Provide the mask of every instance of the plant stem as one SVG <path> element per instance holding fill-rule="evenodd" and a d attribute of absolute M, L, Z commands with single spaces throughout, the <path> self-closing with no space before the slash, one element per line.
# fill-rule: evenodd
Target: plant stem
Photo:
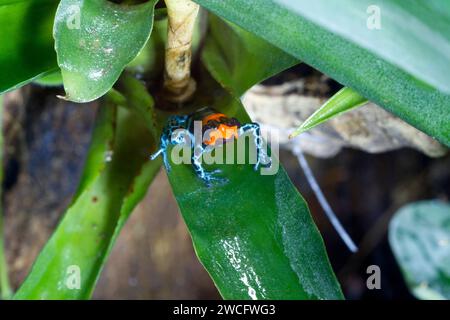
<path fill-rule="evenodd" d="M 169 23 L 168 28 L 168 37 L 165 55 L 165 69 L 164 86 L 166 93 L 166 97 L 169 101 L 180 103 L 187 101 L 193 94 L 196 88 L 195 82 L 191 77 L 191 58 L 192 54 L 191 49 L 192 40 L 195 21 L 199 11 L 199 5 L 189 0 L 165 0 L 168 12 Z"/>
<path fill-rule="evenodd" d="M 309 184 L 321 206 L 324 211 L 330 222 L 337 232 L 350 251 L 354 253 L 358 251 L 357 247 L 345 229 L 342 225 L 334 212 L 325 197 L 301 149 L 299 145 L 293 149 L 294 154 L 296 155 L 300 165 L 301 166 Z"/>
<path fill-rule="evenodd" d="M 0 94 L 0 299 L 7 299 L 11 296 L 12 292 L 9 282 L 7 265 L 5 256 L 4 247 L 4 234 L 3 213 L 2 206 L 3 208 L 2 195 L 3 169 L 3 98 Z"/>

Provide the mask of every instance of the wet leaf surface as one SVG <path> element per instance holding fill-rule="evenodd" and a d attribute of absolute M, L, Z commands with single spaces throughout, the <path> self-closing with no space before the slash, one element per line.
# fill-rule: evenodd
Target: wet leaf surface
<path fill-rule="evenodd" d="M 131 6 L 115 4 L 105 0 L 94 1 L 78 0 L 61 0 L 56 14 L 54 30 L 55 46 L 66 92 L 66 99 L 78 102 L 86 102 L 91 101 L 105 94 L 114 84 L 127 64 L 135 58 L 148 40 L 152 31 L 155 0 L 149 1 L 143 4 Z"/>
<path fill-rule="evenodd" d="M 403 207 L 396 213 L 389 226 L 389 242 L 402 271 L 406 282 L 412 293 L 419 299 L 450 299 L 450 206 L 446 203 L 438 201 L 423 201 L 410 204 Z"/>

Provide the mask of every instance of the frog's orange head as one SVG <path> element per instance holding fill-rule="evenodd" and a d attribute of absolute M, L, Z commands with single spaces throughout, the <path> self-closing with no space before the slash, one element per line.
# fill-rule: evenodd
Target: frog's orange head
<path fill-rule="evenodd" d="M 238 139 L 238 133 L 240 125 L 239 121 L 234 118 L 228 118 L 223 114 L 219 113 L 215 113 L 205 117 L 202 121 L 204 137 L 203 142 L 206 145 L 219 145 L 228 141 L 234 138 Z"/>

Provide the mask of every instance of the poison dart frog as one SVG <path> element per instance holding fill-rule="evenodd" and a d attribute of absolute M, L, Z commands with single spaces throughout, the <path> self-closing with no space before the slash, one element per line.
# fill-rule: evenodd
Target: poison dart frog
<path fill-rule="evenodd" d="M 169 145 L 189 144 L 193 152 L 191 154 L 191 162 L 196 175 L 209 186 L 213 180 L 225 181 L 227 180 L 213 175 L 220 172 L 220 170 L 209 172 L 204 169 L 201 162 L 201 158 L 204 153 L 211 152 L 217 147 L 227 142 L 238 138 L 248 132 L 253 135 L 256 148 L 256 163 L 253 170 L 258 170 L 259 166 L 271 167 L 271 159 L 263 149 L 263 141 L 259 124 L 255 123 L 241 124 L 236 118 L 227 116 L 209 107 L 205 107 L 187 115 L 174 115 L 169 118 L 160 138 L 160 148 L 149 158 L 153 160 L 162 154 L 164 164 L 168 172 L 170 172 L 170 166 L 167 153 Z M 197 120 L 202 122 L 202 142 L 195 141 L 194 124 Z"/>

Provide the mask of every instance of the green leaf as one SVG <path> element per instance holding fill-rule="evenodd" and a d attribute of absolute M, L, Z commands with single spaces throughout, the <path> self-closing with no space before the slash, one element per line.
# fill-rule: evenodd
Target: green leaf
<path fill-rule="evenodd" d="M 63 84 L 62 76 L 60 70 L 59 70 L 52 73 L 50 73 L 35 80 L 34 79 L 34 83 L 39 84 L 37 85 L 52 87 L 58 86 L 62 86 Z"/>
<path fill-rule="evenodd" d="M 218 15 L 257 35 L 295 57 L 309 64 L 343 84 L 354 89 L 368 99 L 382 106 L 419 129 L 434 137 L 446 145 L 450 145 L 450 112 L 450 96 L 437 87 L 426 83 L 410 72 L 402 68 L 403 63 L 393 64 L 374 51 L 369 50 L 360 43 L 348 40 L 308 20 L 294 11 L 288 9 L 273 0 L 194 0 L 198 3 Z M 394 39 L 402 51 L 420 51 L 422 55 L 426 54 L 425 61 L 408 61 L 412 66 L 426 63 L 430 70 L 442 70 L 446 75 L 449 65 L 441 69 L 441 61 L 448 61 L 449 51 L 446 45 L 449 35 L 450 10 L 440 10 L 439 1 L 433 0 L 425 2 L 421 1 L 408 2 L 400 5 L 400 1 L 390 1 L 388 6 L 396 9 L 395 13 L 404 29 L 401 34 L 397 34 L 398 29 L 386 29 L 381 37 L 388 33 L 391 37 L 384 40 Z M 358 21 L 362 21 L 360 16 L 367 18 L 366 7 L 361 11 L 361 6 L 342 5 L 341 12 L 347 13 L 343 23 L 348 23 L 358 15 Z M 421 46 L 436 38 L 440 46 L 431 54 Z M 413 16 L 416 20 L 409 24 L 404 21 Z M 405 58 L 401 55 L 396 55 L 397 62 Z M 410 36 L 406 37 L 405 33 L 414 34 L 414 42 Z M 424 26 L 428 31 L 424 33 L 420 26 Z M 378 1 L 384 6 L 389 1 Z M 380 51 L 385 47 L 377 43 Z M 328 5 L 328 2 L 320 1 L 320 4 Z M 382 14 L 388 15 L 389 11 L 384 10 Z M 386 46 L 386 50 L 391 50 L 392 46 Z M 360 31 L 352 29 L 352 33 Z M 408 11 L 402 8 L 408 6 Z M 414 70 L 423 70 L 418 67 Z M 437 54 L 440 58 L 435 60 Z"/>
<path fill-rule="evenodd" d="M 289 55 L 261 38 L 257 37 L 234 24 L 224 21 L 213 15 L 209 15 L 210 23 L 210 33 L 206 39 L 205 47 L 201 58 L 208 64 L 210 71 L 220 84 L 236 96 L 240 96 L 253 85 L 262 81 L 300 62 L 299 60 Z"/>
<path fill-rule="evenodd" d="M 124 73 L 117 86 L 118 90 L 128 94 L 124 96 L 125 100 L 122 105 L 129 108 L 138 114 L 147 125 L 147 127 L 155 141 L 159 132 L 158 128 L 159 129 L 154 109 L 154 102 L 153 98 L 149 95 L 146 87 L 142 85 L 142 83 L 129 74 Z"/>
<path fill-rule="evenodd" d="M 84 102 L 91 101 L 105 94 L 114 84 L 127 64 L 135 58 L 148 40 L 151 33 L 153 23 L 154 9 L 157 0 L 151 0 L 143 4 L 130 6 L 115 4 L 106 0 L 91 1 L 85 0 L 62 0 L 58 8 L 55 20 L 54 30 L 55 46 L 66 92 L 66 99 L 77 102 Z"/>
<path fill-rule="evenodd" d="M 307 205 L 290 181 L 282 167 L 278 170 L 279 161 L 273 156 L 275 173 L 271 175 L 263 175 L 254 171 L 252 166 L 235 164 L 206 166 L 208 170 L 222 169 L 222 174 L 229 182 L 208 187 L 195 175 L 192 166 L 188 164 L 172 164 L 172 169 L 168 175 L 173 191 L 192 238 L 196 252 L 201 262 L 209 273 L 223 297 L 227 299 L 339 299 L 343 297 L 338 283 L 329 263 L 322 239 L 311 217 Z M 227 90 L 220 88 L 208 74 L 201 74 L 198 91 L 202 94 L 193 104 L 198 105 L 206 104 L 230 116 L 237 117 L 243 124 L 251 121 L 238 98 L 233 97 L 230 92 L 238 96 L 252 85 L 275 73 L 297 62 L 270 45 L 235 26 L 225 24 L 212 17 L 210 32 L 201 58 L 210 72 Z M 213 92 L 214 96 L 206 96 Z"/>
<path fill-rule="evenodd" d="M 12 1 L 0 0 L 0 94 L 17 88 L 41 76 L 57 70 L 56 57 L 54 50 L 54 42 L 52 36 L 52 29 L 53 21 L 58 1 L 54 0 L 34 0 Z"/>
<path fill-rule="evenodd" d="M 410 204 L 403 207 L 396 213 L 389 226 L 389 242 L 406 281 L 412 293 L 419 299 L 450 299 L 450 204 L 438 201 L 423 201 Z"/>
<path fill-rule="evenodd" d="M 144 123 L 138 114 L 122 108 L 117 108 L 108 98 L 101 109 L 80 186 L 71 205 L 54 233 L 38 257 L 30 273 L 16 294 L 14 299 L 89 299 L 97 280 L 114 242 L 135 205 L 143 198 L 150 183 L 160 168 L 160 161 L 148 162 L 148 156 L 154 143 L 154 139 L 148 129 L 149 124 Z M 78 270 L 80 277 L 80 286 L 78 290 L 74 290 L 77 286 Z"/>
<path fill-rule="evenodd" d="M 449 80 L 450 66 L 450 6 L 448 2 L 440 0 L 422 1 L 423 0 L 405 1 L 379 0 L 375 2 L 371 0 L 319 0 L 315 1 L 301 0 L 274 0 L 317 25 L 339 35 L 347 40 L 357 44 L 388 62 L 445 93 L 450 95 L 450 84 Z"/>
<path fill-rule="evenodd" d="M 289 137 L 292 138 L 316 126 L 341 114 L 363 105 L 369 101 L 350 88 L 345 87 L 340 90 L 334 95 L 322 106 L 316 111 L 307 119 L 303 122 L 301 126 L 292 133 Z"/>
<path fill-rule="evenodd" d="M 222 169 L 221 175 L 230 181 L 223 184 L 218 183 L 208 187 L 194 173 L 192 164 L 172 164 L 172 169 L 168 175 L 173 191 L 192 238 L 195 250 L 201 262 L 209 273 L 223 297 L 227 299 L 339 299 L 343 297 L 340 288 L 328 260 L 322 239 L 312 219 L 306 203 L 292 184 L 283 168 L 279 164 L 277 158 L 273 156 L 273 175 L 263 175 L 248 164 L 230 164 L 205 166 L 207 170 Z M 239 99 L 233 97 L 225 90 L 212 85 L 215 81 L 204 77 L 199 87 L 199 92 L 214 92 L 214 101 L 207 102 L 209 106 L 232 117 L 236 117 L 243 123 L 251 122 Z"/>

